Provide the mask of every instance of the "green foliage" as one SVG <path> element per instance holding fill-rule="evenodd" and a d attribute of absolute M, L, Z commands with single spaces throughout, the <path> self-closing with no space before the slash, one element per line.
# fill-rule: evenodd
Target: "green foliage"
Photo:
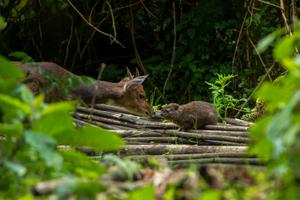
<path fill-rule="evenodd" d="M 299 56 L 297 52 L 299 48 L 300 37 L 299 24 L 297 24 L 296 29 L 293 35 L 284 37 L 276 43 L 273 53 L 275 59 L 287 70 L 287 74 L 274 83 L 264 83 L 255 96 L 262 99 L 266 108 L 266 115 L 255 124 L 251 129 L 251 133 L 254 143 L 251 147 L 250 152 L 256 154 L 262 159 L 269 161 L 269 171 L 277 178 L 279 182 L 276 186 L 275 192 L 270 197 L 273 199 L 280 199 L 284 198 L 293 199 L 300 199 L 299 189 L 300 159 L 299 153 L 300 113 L 299 104 L 300 106 L 300 71 Z M 271 42 L 270 35 L 259 44 L 264 44 L 269 45 Z M 277 37 L 272 36 L 272 41 L 279 38 L 281 30 L 274 33 Z M 265 46 L 262 50 L 266 48 Z"/>
<path fill-rule="evenodd" d="M 139 199 L 151 200 L 155 199 L 155 195 L 154 188 L 152 186 L 148 186 L 131 192 L 130 192 L 127 199 L 130 200 L 141 200 Z"/>
<path fill-rule="evenodd" d="M 226 92 L 226 88 L 228 87 L 230 83 L 232 78 L 237 77 L 234 75 L 227 75 L 217 74 L 217 77 L 213 83 L 206 82 L 210 87 L 211 92 L 212 90 L 213 102 L 213 103 L 217 109 L 220 118 L 226 118 L 228 115 L 228 111 L 231 110 L 231 111 L 237 109 L 237 107 L 246 99 L 239 99 L 235 98 L 231 95 Z"/>
<path fill-rule="evenodd" d="M 81 153 L 70 151 L 61 152 L 57 150 L 57 145 L 64 144 L 79 146 L 89 146 L 99 151 L 109 151 L 118 150 L 123 143 L 119 136 L 114 133 L 93 126 L 89 126 L 78 128 L 74 127 L 70 112 L 74 111 L 76 104 L 75 102 L 64 102 L 49 104 L 43 103 L 43 96 L 34 97 L 28 89 L 16 81 L 24 75 L 18 68 L 2 57 L 0 57 L 0 121 L 0 130 L 1 134 L 0 145 L 0 171 L 1 175 L 0 182 L 0 198 L 21 198 L 29 195 L 29 188 L 34 184 L 40 181 L 68 176 L 73 178 L 63 186 L 57 190 L 57 195 L 61 197 L 71 193 L 81 197 L 94 197 L 98 193 L 105 190 L 98 182 L 99 177 L 106 171 L 100 164 L 96 163 Z M 9 85 L 10 90 L 5 89 L 5 85 Z"/>

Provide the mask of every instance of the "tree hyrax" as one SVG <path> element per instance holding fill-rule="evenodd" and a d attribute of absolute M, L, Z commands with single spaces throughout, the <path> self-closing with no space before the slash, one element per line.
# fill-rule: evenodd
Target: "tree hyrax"
<path fill-rule="evenodd" d="M 209 125 L 216 124 L 217 122 L 217 116 L 218 116 L 216 108 L 211 104 L 207 102 L 201 101 L 193 101 L 187 104 L 179 105 L 175 103 L 168 104 L 161 112 L 161 116 L 167 119 L 172 121 L 177 124 L 181 127 L 185 129 L 197 128 L 201 127 L 205 125 Z"/>

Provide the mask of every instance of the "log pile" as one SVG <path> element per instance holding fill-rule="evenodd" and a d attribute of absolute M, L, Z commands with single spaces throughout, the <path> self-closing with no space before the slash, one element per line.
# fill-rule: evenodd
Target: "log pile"
<path fill-rule="evenodd" d="M 165 122 L 160 119 L 152 119 L 135 115 L 123 108 L 101 104 L 97 104 L 92 108 L 79 106 L 77 110 L 73 115 L 74 121 L 78 124 L 91 124 L 114 131 L 120 135 L 126 142 L 126 144 L 119 155 L 138 160 L 145 160 L 152 156 L 158 158 L 167 159 L 170 163 L 183 165 L 192 163 L 199 164 L 219 163 L 228 164 L 245 164 L 258 165 L 262 164 L 254 157 L 247 155 L 247 146 L 249 142 L 248 129 L 252 123 L 236 119 L 226 118 L 226 124 L 209 125 L 200 130 L 181 130 L 176 124 L 169 122 Z"/>

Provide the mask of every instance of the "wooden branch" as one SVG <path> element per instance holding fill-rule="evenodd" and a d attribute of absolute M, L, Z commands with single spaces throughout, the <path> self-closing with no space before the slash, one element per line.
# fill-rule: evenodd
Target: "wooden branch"
<path fill-rule="evenodd" d="M 226 125 L 218 123 L 217 125 L 207 125 L 203 128 L 210 130 L 219 130 L 234 131 L 247 131 L 248 129 L 248 127 L 240 126 Z"/>
<path fill-rule="evenodd" d="M 62 178 L 60 179 L 56 179 L 42 182 L 38 183 L 34 186 L 32 187 L 32 191 L 34 195 L 38 196 L 51 194 L 55 189 L 64 185 L 71 184 L 73 181 L 69 178 Z"/>
<path fill-rule="evenodd" d="M 91 111 L 92 109 L 90 108 L 78 107 L 78 110 L 84 112 L 76 112 L 74 115 L 78 117 L 93 119 L 93 120 L 108 123 L 116 124 L 125 126 L 129 126 L 129 127 L 138 129 L 139 128 L 151 128 L 155 129 L 159 128 L 166 129 L 178 128 L 178 126 L 172 123 L 166 123 L 149 121 L 149 119 L 141 117 L 125 114 L 112 113 L 105 111 L 94 110 L 92 113 Z M 92 114 L 93 115 L 87 114 L 91 112 Z"/>
<path fill-rule="evenodd" d="M 199 134 L 216 135 L 231 136 L 244 137 L 248 137 L 248 132 L 244 131 L 233 131 L 217 130 L 192 130 L 188 132 L 191 133 Z"/>
<path fill-rule="evenodd" d="M 115 42 L 124 48 L 126 47 L 111 34 L 107 33 L 103 31 L 102 31 L 88 21 L 83 15 L 75 6 L 70 0 L 67 0 L 70 5 L 83 20 L 85 23 L 101 34 L 110 38 L 111 42 Z"/>
<path fill-rule="evenodd" d="M 227 158 L 223 157 L 225 158 L 205 158 L 201 159 L 185 160 L 179 160 L 169 161 L 170 164 L 174 164 L 187 165 L 196 164 L 215 163 L 219 163 L 236 164 L 240 164 L 257 165 L 263 165 L 266 163 L 261 162 L 256 158 Z"/>
<path fill-rule="evenodd" d="M 206 140 L 204 139 L 212 140 L 216 140 L 232 142 L 244 143 L 248 143 L 249 141 L 249 139 L 245 137 L 227 136 L 209 134 L 197 133 L 184 132 L 180 131 L 165 130 L 163 133 L 170 136 L 177 136 L 185 138 L 190 138 L 199 139 Z"/>
<path fill-rule="evenodd" d="M 204 145 L 206 146 L 188 145 L 167 145 L 157 144 L 153 145 L 149 144 L 150 145 L 138 145 L 140 146 L 132 145 L 126 145 L 124 146 L 122 151 L 120 152 L 124 153 L 128 155 L 136 155 L 147 154 L 154 155 L 169 154 L 173 154 L 202 153 L 207 153 L 228 152 L 233 152 L 246 153 L 247 149 L 247 147 L 243 146 L 212 146 Z"/>
<path fill-rule="evenodd" d="M 253 125 L 255 123 L 250 122 L 235 118 L 225 118 L 225 121 L 230 124 L 234 125 L 243 126 L 249 127 Z"/>
<path fill-rule="evenodd" d="M 184 144 L 205 144 L 205 143 L 200 141 L 200 142 L 194 140 L 190 140 L 182 138 L 176 137 L 166 137 L 162 136 L 164 137 L 130 137 L 122 138 L 127 142 L 143 142 L 147 144 L 156 143 L 167 143 Z"/>
<path fill-rule="evenodd" d="M 122 121 L 106 118 L 93 115 L 84 114 L 80 113 L 74 113 L 73 115 L 78 118 L 87 119 L 91 121 L 91 123 L 98 122 L 102 122 L 106 124 L 111 124 L 115 125 L 128 127 L 133 128 L 138 128 L 138 126 L 134 125 L 134 124 Z"/>
<path fill-rule="evenodd" d="M 110 111 L 118 113 L 122 113 L 134 115 L 133 113 L 126 109 L 122 107 L 117 106 L 113 106 L 105 104 L 96 104 L 95 107 L 97 109 L 106 111 Z"/>
<path fill-rule="evenodd" d="M 159 159 L 164 158 L 170 160 L 186 160 L 193 159 L 210 158 L 221 157 L 225 157 L 229 158 L 229 157 L 233 158 L 250 157 L 245 153 L 235 152 L 233 153 L 229 152 L 225 153 L 221 152 L 219 153 L 207 153 L 189 154 L 181 154 L 163 155 L 142 155 L 124 156 L 127 158 L 137 160 L 146 160 L 150 157 L 158 158 Z"/>

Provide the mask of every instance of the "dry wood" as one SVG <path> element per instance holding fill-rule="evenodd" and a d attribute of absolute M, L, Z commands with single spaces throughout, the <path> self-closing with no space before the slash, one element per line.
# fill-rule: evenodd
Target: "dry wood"
<path fill-rule="evenodd" d="M 71 184 L 73 181 L 71 179 L 67 178 L 63 178 L 61 179 L 56 179 L 42 182 L 38 183 L 34 186 L 33 186 L 32 190 L 34 194 L 38 196 L 51 194 L 55 189 L 59 187 L 67 184 Z"/>
<path fill-rule="evenodd" d="M 137 126 L 131 123 L 126 122 L 112 119 L 96 116 L 87 114 L 79 113 L 76 113 L 72 115 L 76 115 L 74 116 L 78 118 L 86 119 L 90 120 L 92 122 L 96 121 L 97 122 L 101 122 L 107 124 L 111 124 L 115 125 L 128 127 L 133 128 L 138 128 Z"/>
<path fill-rule="evenodd" d="M 248 127 L 253 125 L 255 123 L 250 122 L 235 118 L 225 118 L 225 121 L 230 124 L 241 126 L 245 126 Z"/>
<path fill-rule="evenodd" d="M 209 153 L 191 154 L 181 154 L 163 155 L 143 155 L 125 156 L 125 157 L 130 159 L 139 160 L 146 160 L 150 157 L 159 158 L 157 159 L 164 158 L 170 160 L 182 160 L 195 159 L 206 158 L 225 157 L 229 158 L 230 157 L 234 158 L 245 157 L 250 157 L 245 153 L 238 153 L 240 152 L 232 153 L 230 152 L 226 153 L 220 152 L 222 153 Z M 100 158 L 99 155 L 98 158 Z M 97 158 L 96 156 L 95 158 Z"/>
<path fill-rule="evenodd" d="M 217 145 L 232 146 L 247 146 L 247 143 L 231 142 L 224 141 L 212 140 L 205 140 L 207 139 L 203 140 L 204 143 L 210 145 Z"/>
<path fill-rule="evenodd" d="M 123 139 L 127 142 L 143 142 L 147 144 L 152 143 L 156 144 L 159 143 L 165 143 L 182 144 L 205 144 L 205 142 L 198 141 L 185 139 L 184 138 L 172 137 L 128 137 Z"/>
<path fill-rule="evenodd" d="M 152 155 L 173 154 L 178 154 L 197 153 L 207 153 L 228 152 L 233 152 L 246 153 L 248 147 L 244 146 L 214 146 L 202 145 L 204 146 L 196 145 L 171 145 L 155 144 L 153 145 L 149 144 L 147 145 L 138 145 L 140 146 L 132 145 L 126 145 L 124 146 L 122 151 L 121 152 L 126 154 L 129 155 L 135 155 L 148 154 Z"/>
<path fill-rule="evenodd" d="M 231 136 L 244 137 L 248 137 L 248 132 L 244 131 L 232 131 L 216 130 L 190 130 L 189 132 L 197 134 L 201 134 L 214 135 L 218 135 Z"/>
<path fill-rule="evenodd" d="M 240 126 L 226 125 L 218 123 L 217 125 L 209 125 L 205 126 L 205 129 L 212 130 L 219 130 L 234 131 L 247 131 L 248 129 L 248 127 Z"/>
<path fill-rule="evenodd" d="M 125 108 L 117 106 L 113 106 L 105 104 L 96 104 L 94 107 L 98 110 L 110 111 L 112 112 L 119 113 L 132 114 L 134 114 Z"/>
<path fill-rule="evenodd" d="M 167 135 L 176 136 L 187 138 L 204 139 L 212 140 L 216 140 L 232 142 L 245 143 L 249 142 L 249 139 L 245 137 L 241 137 L 237 136 L 238 137 L 232 136 L 226 136 L 209 134 L 197 133 L 193 133 L 180 131 L 166 130 L 163 133 Z"/>
<path fill-rule="evenodd" d="M 95 125 L 106 129 L 113 130 L 119 129 L 119 127 L 110 125 L 104 123 L 92 121 L 85 119 L 79 119 L 73 118 L 73 119 L 76 124 L 77 125 L 81 125 L 79 126 L 86 125 Z"/>
<path fill-rule="evenodd" d="M 239 164 L 258 165 L 262 165 L 266 164 L 261 162 L 256 158 L 224 158 L 219 158 L 215 157 L 217 158 L 208 158 L 188 160 L 174 160 L 169 161 L 169 163 L 174 164 L 188 165 L 193 164 L 197 164 L 214 163 L 222 163 L 235 164 Z"/>
<path fill-rule="evenodd" d="M 146 118 L 133 115 L 116 113 L 112 113 L 107 111 L 103 111 L 97 110 L 91 108 L 87 108 L 79 106 L 77 114 L 83 117 L 87 118 L 87 116 L 91 117 L 94 116 L 93 120 L 100 121 L 106 121 L 106 123 L 110 123 L 107 118 L 111 119 L 118 120 L 120 124 L 122 122 L 126 123 L 123 125 L 128 126 L 134 126 L 134 128 L 164 128 L 162 129 L 178 128 L 178 126 L 172 123 L 165 123 L 150 121 Z M 93 114 L 91 115 L 87 115 L 91 113 Z"/>
<path fill-rule="evenodd" d="M 116 130 L 114 131 L 120 135 L 120 136 L 124 138 L 129 137 L 159 137 L 163 136 L 162 133 L 156 131 L 148 130 L 142 130 L 144 131 L 137 130 L 133 129 L 135 130 Z"/>

